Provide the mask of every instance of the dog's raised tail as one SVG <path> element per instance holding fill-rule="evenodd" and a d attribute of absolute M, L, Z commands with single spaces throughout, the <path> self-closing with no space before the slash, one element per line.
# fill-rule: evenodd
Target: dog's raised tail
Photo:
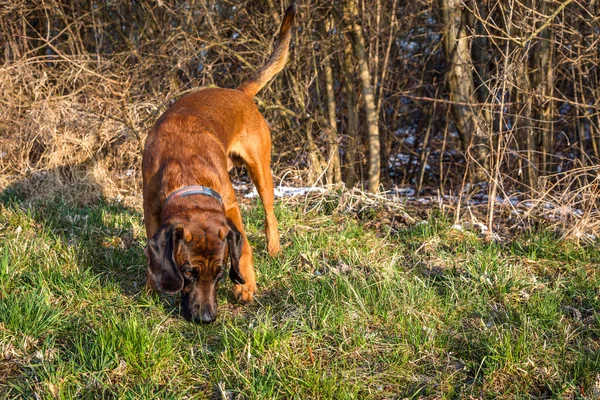
<path fill-rule="evenodd" d="M 295 3 L 287 8 L 281 25 L 277 42 L 271 56 L 265 65 L 258 70 L 248 79 L 244 81 L 239 85 L 238 90 L 242 91 L 251 97 L 255 95 L 277 74 L 282 70 L 287 62 L 291 37 L 291 28 L 295 13 Z"/>

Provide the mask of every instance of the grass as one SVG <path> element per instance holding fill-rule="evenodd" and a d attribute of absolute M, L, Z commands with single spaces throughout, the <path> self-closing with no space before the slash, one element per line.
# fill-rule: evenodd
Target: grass
<path fill-rule="evenodd" d="M 345 399 L 422 398 L 594 398 L 600 390 L 600 307 L 599 249 L 567 243 L 544 229 L 520 234 L 509 244 L 486 243 L 470 232 L 456 230 L 441 216 L 398 230 L 366 223 L 380 217 L 378 209 L 359 215 L 341 213 L 333 207 L 309 208 L 306 204 L 280 203 L 277 210 L 285 256 L 271 259 L 266 253 L 261 208 L 251 204 L 244 212 L 246 228 L 255 251 L 255 261 L 261 293 L 254 304 L 242 307 L 231 301 L 228 282 L 219 289 L 219 316 L 216 323 L 206 326 L 191 324 L 180 318 L 177 298 L 143 292 L 145 262 L 143 248 L 145 241 L 140 210 L 107 203 L 82 208 L 57 201 L 26 203 L 16 195 L 5 193 L 0 202 L 0 396 L 4 398 L 249 398 Z"/>

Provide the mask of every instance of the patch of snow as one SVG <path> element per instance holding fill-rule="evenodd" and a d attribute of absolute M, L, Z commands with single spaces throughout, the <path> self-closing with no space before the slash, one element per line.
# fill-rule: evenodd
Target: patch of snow
<path fill-rule="evenodd" d="M 566 116 L 571 111 L 572 107 L 570 103 L 564 102 L 559 108 L 559 112 L 562 116 Z"/>
<path fill-rule="evenodd" d="M 249 183 L 239 182 L 232 182 L 232 184 L 233 188 L 237 191 L 246 191 L 250 190 L 251 186 L 253 186 Z"/>
<path fill-rule="evenodd" d="M 487 232 L 488 228 L 486 225 L 480 222 L 475 222 L 473 225 L 478 228 L 479 228 L 481 234 L 485 234 Z"/>
<path fill-rule="evenodd" d="M 435 32 L 429 32 L 428 31 L 427 36 L 428 41 L 433 42 L 439 42 L 441 38 L 441 36 L 439 33 Z M 428 48 L 427 50 L 429 50 Z"/>
<path fill-rule="evenodd" d="M 417 130 L 417 124 L 411 124 L 413 125 L 404 126 L 400 127 L 393 132 L 397 136 L 408 136 L 416 134 Z"/>
<path fill-rule="evenodd" d="M 399 47 L 406 51 L 408 55 L 412 55 L 419 51 L 420 47 L 418 43 L 414 41 L 400 40 L 400 41 L 396 43 L 400 46 Z"/>
<path fill-rule="evenodd" d="M 275 198 L 292 197 L 302 195 L 312 192 L 325 193 L 326 189 L 318 187 L 299 187 L 299 188 L 284 186 L 277 186 L 274 191 Z M 254 198 L 258 197 L 258 193 L 254 187 L 253 187 L 252 191 L 244 196 L 247 198 Z"/>
<path fill-rule="evenodd" d="M 410 197 L 414 196 L 416 192 L 414 188 L 409 187 L 405 187 L 399 188 L 400 187 L 396 187 L 391 189 L 386 193 L 391 194 L 393 194 L 402 196 L 406 196 Z"/>
<path fill-rule="evenodd" d="M 426 24 L 429 25 L 433 25 L 437 24 L 437 21 L 434 16 L 430 15 L 429 15 L 425 21 Z"/>
<path fill-rule="evenodd" d="M 415 144 L 417 139 L 415 135 L 411 134 L 404 139 L 404 144 L 408 146 L 413 147 Z"/>
<path fill-rule="evenodd" d="M 390 169 L 407 166 L 406 165 L 410 162 L 411 165 L 417 165 L 419 162 L 419 158 L 415 156 L 411 161 L 411 156 L 407 154 L 400 153 L 391 155 L 388 161 L 388 165 Z M 427 163 L 424 168 L 429 171 L 431 168 Z"/>
<path fill-rule="evenodd" d="M 395 161 L 396 163 L 399 162 L 405 164 L 409 162 L 410 160 L 410 155 L 406 154 L 399 153 L 392 156 L 390 156 L 390 162 Z"/>

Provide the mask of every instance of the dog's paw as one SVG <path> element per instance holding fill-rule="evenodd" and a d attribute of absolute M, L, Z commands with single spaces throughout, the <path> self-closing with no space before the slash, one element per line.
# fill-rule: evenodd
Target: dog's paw
<path fill-rule="evenodd" d="M 249 284 L 247 283 L 243 285 L 239 284 L 233 284 L 233 294 L 235 298 L 238 302 L 244 303 L 248 303 L 252 302 L 254 298 L 254 294 L 256 293 L 256 284 Z"/>
<path fill-rule="evenodd" d="M 275 242 L 277 243 L 270 244 L 268 245 L 268 249 L 267 249 L 270 256 L 274 256 L 273 257 L 278 255 L 281 254 L 281 247 L 279 241 Z"/>

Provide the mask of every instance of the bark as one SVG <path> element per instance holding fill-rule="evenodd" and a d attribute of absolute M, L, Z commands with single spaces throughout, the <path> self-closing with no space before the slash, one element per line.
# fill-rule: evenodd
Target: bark
<path fill-rule="evenodd" d="M 473 75 L 474 68 L 470 52 L 470 41 L 469 36 L 463 4 L 462 0 L 440 0 L 440 6 L 445 27 L 444 46 L 448 68 L 447 75 L 447 80 L 450 97 L 452 115 L 458 131 L 464 151 L 468 158 L 472 158 L 474 162 L 470 162 L 472 178 L 478 181 L 486 181 L 487 177 L 489 148 L 485 137 L 489 127 L 482 109 L 477 103 L 477 100 Z"/>
<path fill-rule="evenodd" d="M 347 188 L 351 188 L 356 184 L 357 178 L 355 167 L 357 161 L 358 129 L 358 120 L 356 110 L 356 101 L 354 93 L 354 69 L 352 63 L 352 46 L 350 42 L 347 42 L 344 48 L 343 70 L 344 74 L 344 91 L 346 102 L 347 126 L 347 133 L 348 143 L 347 147 L 346 176 L 345 184 Z"/>
<path fill-rule="evenodd" d="M 490 61 L 491 55 L 489 51 L 489 42 L 486 29 L 481 21 L 477 20 L 474 15 L 469 14 L 470 25 L 476 27 L 476 34 L 473 40 L 471 52 L 473 65 L 475 69 L 475 73 L 473 77 L 476 90 L 476 97 L 480 104 L 492 104 L 494 100 L 491 95 L 489 86 L 491 81 L 490 66 Z M 484 1 L 478 7 L 478 12 L 482 18 L 487 18 L 488 14 L 488 10 Z M 489 109 L 482 108 L 482 112 L 486 121 L 492 121 L 493 118 Z"/>
<path fill-rule="evenodd" d="M 324 169 L 324 162 L 323 157 L 319 149 L 314 140 L 312 131 L 313 123 L 310 119 L 306 123 L 306 137 L 308 144 L 308 158 L 310 165 L 308 172 L 310 182 L 314 185 L 318 183 Z M 295 98 L 299 99 L 298 105 L 300 110 L 301 115 L 307 115 L 305 93 L 304 89 L 293 75 L 290 75 L 290 80 L 293 92 Z"/>
<path fill-rule="evenodd" d="M 431 147 L 429 143 L 429 140 L 433 125 L 434 121 L 436 121 L 436 109 L 435 104 L 432 108 L 432 114 L 429 119 L 429 123 L 421 146 L 421 150 L 419 154 L 419 168 L 417 181 L 416 196 L 419 197 L 421 192 L 424 176 L 425 171 L 431 150 Z M 438 91 L 436 88 L 435 98 L 438 99 Z"/>
<path fill-rule="evenodd" d="M 540 32 L 540 39 L 536 45 L 536 51 L 533 52 L 535 75 L 532 77 L 535 87 L 539 87 L 540 95 L 536 96 L 535 105 L 539 115 L 538 124 L 540 133 L 541 159 L 539 167 L 543 173 L 553 173 L 556 167 L 556 163 L 553 159 L 554 148 L 555 144 L 554 129 L 554 102 L 551 98 L 553 97 L 554 81 L 553 67 L 554 45 L 552 38 L 551 26 Z M 547 15 L 553 13 L 553 8 L 548 0 L 541 0 L 541 13 Z"/>
<path fill-rule="evenodd" d="M 530 80 L 530 72 L 525 62 L 517 65 L 518 83 L 519 90 L 515 92 L 515 96 L 518 100 L 517 104 L 519 104 L 517 112 L 518 118 L 515 118 L 515 128 L 519 145 L 519 149 L 522 155 L 520 172 L 522 172 L 523 181 L 528 188 L 535 188 L 538 176 L 537 171 L 537 155 L 535 151 L 535 131 L 533 122 L 534 118 L 533 111 L 532 86 Z"/>
<path fill-rule="evenodd" d="M 348 34 L 351 40 L 354 55 L 357 61 L 366 117 L 366 122 L 368 133 L 367 140 L 369 157 L 368 178 L 368 186 L 367 190 L 372 193 L 376 193 L 379 189 L 380 177 L 380 144 L 378 118 L 375 105 L 374 92 L 365 50 L 366 46 L 361 26 L 358 22 L 359 18 L 357 7 L 354 0 L 345 0 L 344 5 L 344 13 L 345 19 L 348 29 Z"/>
<path fill-rule="evenodd" d="M 309 149 L 310 153 L 319 154 L 320 163 L 318 165 L 313 162 L 318 159 L 312 156 L 311 157 L 311 161 L 313 168 L 318 174 L 318 178 L 314 180 L 315 184 L 319 181 L 325 183 L 329 183 L 327 174 L 332 172 L 330 169 L 323 154 L 317 146 L 311 133 L 311 137 L 308 137 L 309 141 Z M 315 118 L 317 126 L 323 132 L 327 133 L 328 128 L 326 120 L 320 113 L 316 113 Z M 322 110 L 323 108 L 321 104 L 322 96 L 320 85 L 317 78 L 315 88 L 316 93 L 315 100 L 318 110 Z M 313 51 L 313 56 L 312 54 L 314 71 L 319 71 L 316 51 Z M 321 181 L 324 174 L 325 176 L 325 181 Z"/>
<path fill-rule="evenodd" d="M 324 166 L 324 161 L 320 152 L 314 141 L 312 134 L 312 128 L 313 124 L 309 122 L 307 125 L 307 133 L 306 133 L 308 144 L 308 156 L 310 161 L 311 167 L 309 170 L 309 180 L 313 185 L 318 183 L 322 174 Z"/>
<path fill-rule="evenodd" d="M 329 163 L 327 174 L 328 183 L 342 184 L 341 167 L 338 143 L 338 133 L 336 117 L 336 106 L 334 89 L 333 84 L 333 74 L 331 66 L 331 56 L 325 56 L 322 62 L 327 103 L 327 123 L 328 127 L 325 131 L 328 142 L 328 151 Z M 318 28 L 321 35 L 322 48 L 326 51 L 322 54 L 333 54 L 330 43 L 331 38 L 328 33 L 325 19 L 318 20 Z"/>

